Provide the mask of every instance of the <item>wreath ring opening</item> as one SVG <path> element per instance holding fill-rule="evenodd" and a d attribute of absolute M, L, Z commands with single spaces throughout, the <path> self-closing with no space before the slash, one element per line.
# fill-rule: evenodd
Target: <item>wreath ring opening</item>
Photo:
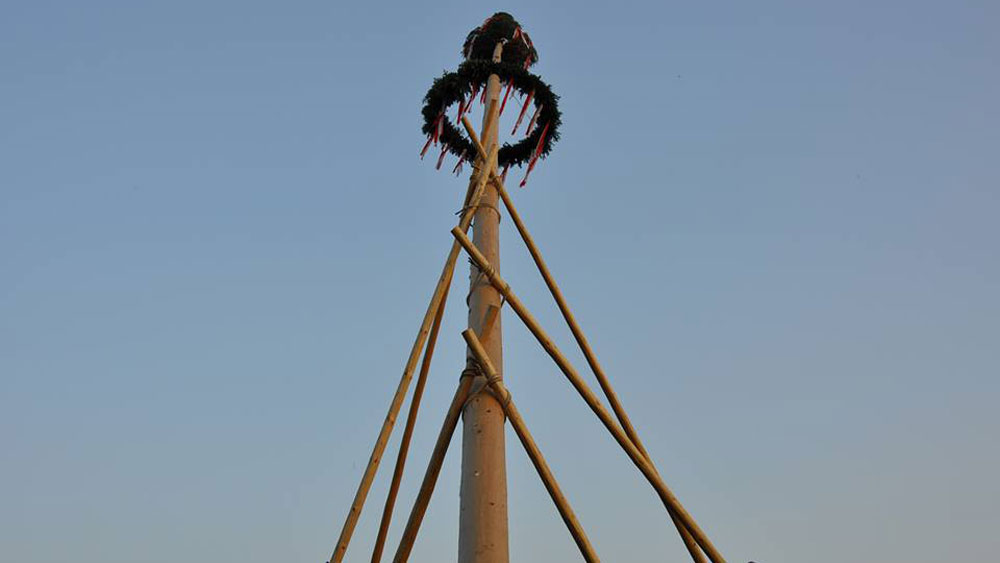
<path fill-rule="evenodd" d="M 424 123 L 422 130 L 429 138 L 444 143 L 448 151 L 462 159 L 475 159 L 476 150 L 471 141 L 447 116 L 448 108 L 457 103 L 470 106 L 476 101 L 470 96 L 483 90 L 490 75 L 497 74 L 502 84 L 506 84 L 526 96 L 530 94 L 537 112 L 536 116 L 537 124 L 527 136 L 514 144 L 504 143 L 498 151 L 498 166 L 502 168 L 530 164 L 533 159 L 543 158 L 550 153 L 553 145 L 559 138 L 559 127 L 561 123 L 561 114 L 558 108 L 558 98 L 546 83 L 520 65 L 510 63 L 479 60 L 468 60 L 460 65 L 456 72 L 447 72 L 435 80 L 425 96 L 422 112 Z"/>

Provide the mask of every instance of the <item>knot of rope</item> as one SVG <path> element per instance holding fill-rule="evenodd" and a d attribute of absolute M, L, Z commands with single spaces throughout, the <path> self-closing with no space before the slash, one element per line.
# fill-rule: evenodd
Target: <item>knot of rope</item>
<path fill-rule="evenodd" d="M 485 379 L 485 385 L 476 392 L 468 397 L 462 408 L 464 410 L 471 402 L 477 394 L 482 393 L 484 389 L 496 398 L 502 405 L 503 410 L 506 411 L 510 404 L 512 399 L 510 391 L 503 387 L 503 396 L 497 390 L 497 384 L 502 382 L 502 374 L 496 373 L 488 377 L 477 359 L 471 357 L 467 359 L 467 366 L 461 373 L 460 379 L 466 377 L 472 377 L 483 376 Z"/>
<path fill-rule="evenodd" d="M 503 397 L 499 396 L 498 388 L 495 384 L 499 383 L 503 380 L 501 374 L 494 374 L 494 376 L 486 378 L 489 391 L 502 405 L 502 407 L 505 413 L 507 411 L 512 399 L 510 391 L 506 387 L 502 387 Z"/>
<path fill-rule="evenodd" d="M 495 286 L 493 282 L 499 278 L 497 271 L 492 265 L 487 265 L 485 269 L 476 262 L 470 257 L 468 260 L 471 266 L 476 269 L 476 273 L 470 284 L 469 290 L 466 296 L 466 304 L 469 305 L 472 293 L 474 292 L 481 279 L 485 276 L 489 280 L 490 284 Z M 507 295 L 510 291 L 510 286 L 504 281 L 504 289 L 496 288 L 501 297 L 500 305 L 501 309 L 507 300 Z"/>
<path fill-rule="evenodd" d="M 479 202 L 478 204 L 472 205 L 467 205 L 463 207 L 459 210 L 455 212 L 455 216 L 464 216 L 467 211 L 472 210 L 476 212 L 480 209 L 484 208 L 492 210 L 496 213 L 498 217 L 498 221 L 502 220 L 502 215 L 498 207 L 494 205 L 487 203 Z"/>
<path fill-rule="evenodd" d="M 469 365 L 461 372 L 460 379 L 467 377 L 475 377 L 481 374 L 481 369 L 477 363 L 474 365 Z M 470 362 L 475 360 L 470 359 Z"/>

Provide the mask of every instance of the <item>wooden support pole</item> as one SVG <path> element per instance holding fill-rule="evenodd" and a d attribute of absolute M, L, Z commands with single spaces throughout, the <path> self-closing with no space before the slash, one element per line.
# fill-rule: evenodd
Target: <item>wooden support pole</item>
<path fill-rule="evenodd" d="M 673 511 L 705 552 L 714 563 L 725 563 L 725 560 L 680 502 L 663 481 L 655 469 L 632 442 L 603 406 L 598 398 L 587 385 L 531 314 L 489 262 L 461 230 L 455 228 L 452 233 L 493 286 L 505 297 L 507 302 L 528 328 L 582 397 L 657 492 L 668 511 Z"/>
<path fill-rule="evenodd" d="M 508 563 L 509 556 L 506 467 L 505 455 L 504 412 L 492 395 L 475 392 L 484 382 L 480 380 L 473 383 L 473 395 L 463 411 L 458 553 L 458 563 Z M 502 371 L 502 319 L 499 313 L 487 327 L 486 321 L 491 307 L 500 310 L 501 297 L 494 287 L 481 277 L 470 275 L 468 326 L 476 332 L 495 365 Z M 492 263 L 499 264 L 499 197 L 494 185 L 488 182 L 474 219 L 472 239 Z M 489 148 L 498 145 L 499 120 L 485 115 L 481 137 Z M 487 79 L 486 94 L 490 108 L 498 107 L 501 87 L 499 77 L 493 73 Z M 493 54 L 494 62 L 500 62 L 503 44 L 497 42 Z M 489 165 L 479 171 L 487 181 L 495 165 Z"/>
<path fill-rule="evenodd" d="M 417 380 L 411 401 L 393 473 L 389 491 L 385 503 L 371 559 L 372 563 L 379 563 L 384 547 L 401 481 L 412 436 L 422 396 L 426 383 L 440 327 L 447 301 L 447 297 L 450 286 L 450 282 L 446 287 L 433 322 L 426 346 Z"/>
<path fill-rule="evenodd" d="M 468 398 L 473 378 L 463 373 L 446 415 L 433 450 L 419 490 L 409 516 L 401 539 L 392 563 L 406 563 L 411 552 L 418 532 L 437 481 L 444 460 L 463 408 Z"/>
<path fill-rule="evenodd" d="M 451 281 L 456 261 L 461 250 L 458 243 L 454 242 L 429 303 L 403 372 L 358 488 L 329 563 L 340 563 L 344 557 L 369 491 L 377 469 L 413 375 L 415 368 L 435 314 L 442 299 L 447 285 Z M 472 196 L 466 198 L 467 204 L 464 208 L 459 224 L 456 228 L 464 233 L 471 225 L 474 213 L 482 197 L 490 176 L 487 171 L 495 167 L 498 149 L 495 143 L 489 150 L 489 156 L 478 172 L 472 175 L 468 192 Z M 495 104 L 488 115 L 496 119 Z"/>
<path fill-rule="evenodd" d="M 528 231 L 495 169 L 490 169 L 491 179 L 496 186 L 500 196 L 515 225 L 572 332 L 607 398 L 616 417 L 630 439 L 656 471 L 655 464 L 642 443 L 628 416 L 578 324 Z M 705 558 L 690 532 L 673 511 L 668 509 L 669 514 L 689 553 L 695 563 L 705 563 Z M 468 119 L 463 117 L 462 122 L 479 154 L 484 156 L 485 152 Z"/>
<path fill-rule="evenodd" d="M 489 385 L 500 401 L 505 413 L 538 473 L 585 560 L 589 563 L 599 563 L 599 558 L 564 495 L 514 403 L 510 398 L 510 394 L 493 366 L 487 353 L 473 331 L 465 330 L 462 334 L 474 356 L 482 367 Z"/>

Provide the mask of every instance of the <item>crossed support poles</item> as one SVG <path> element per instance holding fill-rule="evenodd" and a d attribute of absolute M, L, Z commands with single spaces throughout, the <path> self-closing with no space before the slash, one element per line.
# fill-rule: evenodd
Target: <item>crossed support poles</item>
<path fill-rule="evenodd" d="M 456 262 L 461 250 L 465 251 L 484 277 L 500 292 L 505 302 L 523 322 L 654 489 L 664 505 L 695 563 L 706 563 L 706 556 L 714 563 L 726 563 L 723 557 L 664 482 L 646 450 L 512 202 L 497 171 L 497 145 L 484 148 L 466 116 L 462 122 L 478 154 L 458 225 L 450 231 L 455 239 L 429 304 L 403 373 L 330 562 L 339 563 L 343 559 L 375 474 L 425 344 L 425 349 L 372 556 L 372 563 L 378 563 L 381 558 L 418 410 Z M 493 183 L 584 355 L 614 413 L 614 418 L 495 269 L 466 235 L 488 182 Z M 462 333 L 471 354 L 470 367 L 464 370 L 440 431 L 394 557 L 393 563 L 403 563 L 408 560 L 443 464 L 448 448 L 471 389 L 474 376 L 485 375 L 488 391 L 495 395 L 586 562 L 598 562 L 599 558 L 561 490 L 503 382 L 474 331 L 467 330 Z M 485 131 L 498 120 L 496 103 L 489 103 Z"/>

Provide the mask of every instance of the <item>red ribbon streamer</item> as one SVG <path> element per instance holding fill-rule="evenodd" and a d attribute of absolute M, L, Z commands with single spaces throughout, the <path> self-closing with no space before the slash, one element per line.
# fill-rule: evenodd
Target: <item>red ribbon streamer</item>
<path fill-rule="evenodd" d="M 436 165 L 436 170 L 440 170 L 442 164 L 445 156 L 447 153 L 448 147 L 447 143 L 442 143 L 442 150 Z"/>
<path fill-rule="evenodd" d="M 466 155 L 466 151 L 464 149 L 459 158 L 458 162 L 454 168 L 452 172 L 457 175 L 461 172 L 463 163 L 465 159 Z"/>
<path fill-rule="evenodd" d="M 526 130 L 525 134 L 526 136 L 530 135 L 536 123 L 536 121 L 543 106 L 542 105 L 537 106 L 529 123 Z"/>
<path fill-rule="evenodd" d="M 504 108 L 509 96 L 513 86 L 513 79 L 510 79 L 508 82 L 504 97 L 499 111 L 498 115 L 502 115 Z"/>
<path fill-rule="evenodd" d="M 543 129 L 541 134 L 534 154 L 534 158 L 537 159 L 541 153 L 550 123 L 546 123 L 545 127 Z"/>
<path fill-rule="evenodd" d="M 443 114 L 439 114 L 435 121 L 433 125 L 434 129 L 432 133 L 432 139 L 435 146 L 438 142 L 439 136 L 443 127 Z"/>
<path fill-rule="evenodd" d="M 429 133 L 427 141 L 423 147 L 423 148 L 420 153 L 420 158 L 423 159 L 429 148 L 432 142 L 433 136 L 434 135 L 430 134 Z"/>
<path fill-rule="evenodd" d="M 524 103 L 511 134 L 511 136 L 515 134 L 523 119 L 525 115 L 527 109 L 534 95 L 534 90 L 530 91 L 525 100 Z"/>
<path fill-rule="evenodd" d="M 543 129 L 537 145 L 528 167 L 526 173 L 519 186 L 523 188 L 526 184 L 528 177 L 535 166 L 544 146 L 544 142 L 549 128 L 549 123 L 547 123 Z"/>
<path fill-rule="evenodd" d="M 468 105 L 466 108 L 467 111 L 471 111 L 471 105 L 475 102 L 479 89 L 478 84 L 473 86 L 469 100 L 470 100 Z"/>

